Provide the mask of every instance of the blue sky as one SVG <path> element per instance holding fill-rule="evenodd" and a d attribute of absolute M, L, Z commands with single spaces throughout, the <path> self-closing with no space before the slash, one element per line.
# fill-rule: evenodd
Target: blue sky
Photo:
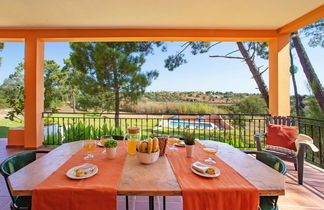
<path fill-rule="evenodd" d="M 188 50 L 187 57 L 188 63 L 183 65 L 171 72 L 164 68 L 164 61 L 169 54 L 175 54 L 180 48 L 181 42 L 167 42 L 168 52 L 163 52 L 159 49 L 155 50 L 154 55 L 150 55 L 146 58 L 146 62 L 143 66 L 143 71 L 148 70 L 155 69 L 159 71 L 160 75 L 147 89 L 147 91 L 223 91 L 221 92 L 230 91 L 237 92 L 258 93 L 255 83 L 249 70 L 244 62 L 234 59 L 210 58 L 209 55 L 223 55 L 236 49 L 236 43 L 232 42 L 225 42 L 215 47 L 207 54 L 192 56 Z M 24 43 L 5 43 L 5 48 L 0 54 L 2 58 L 2 64 L 0 68 L 0 84 L 13 72 L 18 63 L 23 61 L 24 57 Z M 52 59 L 63 66 L 63 58 L 68 58 L 70 50 L 69 43 L 59 43 L 45 43 L 45 59 Z M 309 57 L 322 84 L 324 83 L 324 49 L 319 47 L 315 48 L 308 47 L 306 38 L 303 42 Z M 307 81 L 298 60 L 295 54 L 295 65 L 297 65 L 299 70 L 296 76 L 300 94 L 310 94 L 307 85 Z M 257 64 L 267 66 L 268 62 L 261 59 L 256 59 Z M 268 84 L 268 72 L 263 74 L 264 81 Z M 291 84 L 291 94 L 293 93 Z"/>

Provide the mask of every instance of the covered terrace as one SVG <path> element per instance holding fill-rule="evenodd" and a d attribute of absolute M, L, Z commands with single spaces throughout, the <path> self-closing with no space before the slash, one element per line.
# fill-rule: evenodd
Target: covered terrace
<path fill-rule="evenodd" d="M 324 7 L 323 0 L 314 0 L 310 1 L 300 0 L 273 1 L 209 0 L 204 1 L 180 0 L 151 1 L 147 0 L 135 1 L 128 0 L 120 1 L 105 0 L 83 1 L 72 0 L 64 1 L 36 0 L 32 1 L 6 0 L 1 3 L 0 14 L 0 42 L 25 42 L 25 101 L 24 130 L 15 146 L 21 146 L 25 149 L 36 149 L 42 146 L 44 138 L 44 102 L 44 42 L 103 42 L 126 41 L 194 41 L 269 42 L 269 114 L 273 116 L 290 116 L 290 93 L 289 80 L 290 76 L 289 43 L 290 34 L 314 22 L 324 18 Z M 290 164 L 287 182 L 287 200 L 282 199 L 282 209 L 323 209 L 323 170 L 312 166 L 306 167 L 311 176 L 313 181 L 307 180 L 305 186 L 298 186 L 296 182 L 296 175 Z M 1 159 L 18 151 L 12 148 L 4 149 L 3 144 L 7 144 L 7 140 L 1 140 Z M 299 201 L 304 198 L 308 199 L 304 204 Z M 0 206 L 7 205 L 6 200 L 2 202 Z M 4 184 L 0 182 L 1 190 Z"/>

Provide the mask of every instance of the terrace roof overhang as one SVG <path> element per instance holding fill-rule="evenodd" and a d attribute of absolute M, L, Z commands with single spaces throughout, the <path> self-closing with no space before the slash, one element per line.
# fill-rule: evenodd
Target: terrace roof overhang
<path fill-rule="evenodd" d="M 25 125 L 24 146 L 33 148 L 40 146 L 43 139 L 43 125 L 42 114 L 43 110 L 44 88 L 43 80 L 44 42 L 62 42 L 105 41 L 261 41 L 269 43 L 269 111 L 271 115 L 279 115 L 286 116 L 290 114 L 289 80 L 289 34 L 324 17 L 324 7 L 323 0 L 314 0 L 310 1 L 300 0 L 275 0 L 269 1 L 251 0 L 247 1 L 237 0 L 204 0 L 200 1 L 186 0 L 166 0 L 160 1 L 142 0 L 138 1 L 126 0 L 119 1 L 107 0 L 82 1 L 78 0 L 63 1 L 37 0 L 30 2 L 18 0 L 6 0 L 1 2 L 0 15 L 0 42 L 25 42 Z"/>

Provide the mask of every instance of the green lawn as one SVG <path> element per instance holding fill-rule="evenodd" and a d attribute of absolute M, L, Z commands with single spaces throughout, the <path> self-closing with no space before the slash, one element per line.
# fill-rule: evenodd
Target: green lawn
<path fill-rule="evenodd" d="M 0 121 L 0 138 L 7 138 L 8 134 L 8 129 L 12 127 L 19 127 L 24 126 L 24 123 L 22 122 L 12 121 L 5 119 L 1 120 Z"/>

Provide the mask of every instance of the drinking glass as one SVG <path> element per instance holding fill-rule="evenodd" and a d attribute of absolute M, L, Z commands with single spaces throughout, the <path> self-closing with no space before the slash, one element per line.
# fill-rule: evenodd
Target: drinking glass
<path fill-rule="evenodd" d="M 94 140 L 86 140 L 84 141 L 83 142 L 83 150 L 87 152 L 87 156 L 84 157 L 84 160 L 92 160 L 94 157 L 93 153 L 92 155 L 91 152 L 92 151 L 96 148 L 96 141 Z"/>
<path fill-rule="evenodd" d="M 203 160 L 208 163 L 212 163 L 214 164 L 217 162 L 213 160 L 212 157 L 214 155 L 218 152 L 218 145 L 216 144 L 214 145 L 206 145 L 203 147 L 203 151 L 207 154 L 208 154 L 208 159 Z"/>
<path fill-rule="evenodd" d="M 170 143 L 172 143 L 172 147 L 168 149 L 170 150 L 174 150 L 174 151 L 178 150 L 175 146 L 175 144 L 180 142 L 180 139 L 176 138 L 170 138 L 169 136 L 168 141 Z"/>

